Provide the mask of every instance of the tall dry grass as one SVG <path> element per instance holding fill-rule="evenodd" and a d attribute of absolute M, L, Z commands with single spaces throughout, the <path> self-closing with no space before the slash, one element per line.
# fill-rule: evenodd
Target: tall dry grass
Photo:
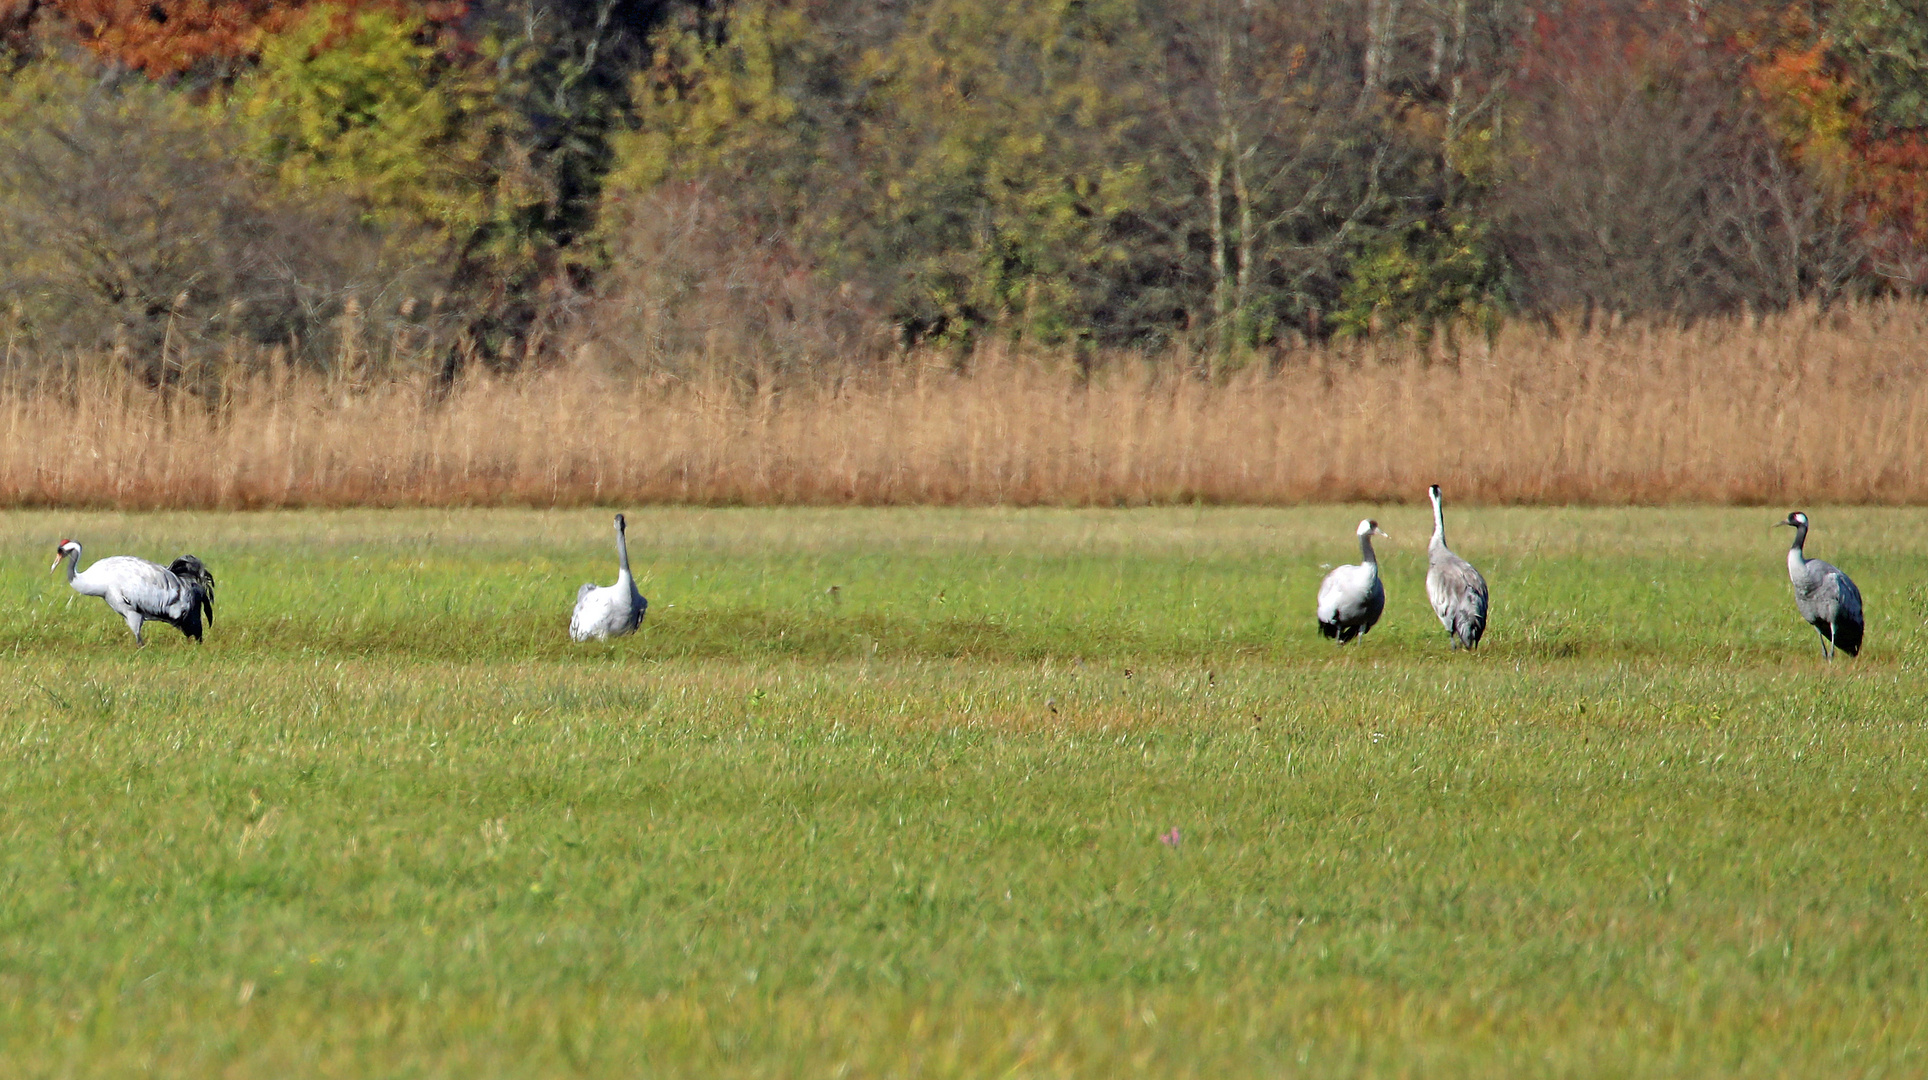
<path fill-rule="evenodd" d="M 1928 306 L 1885 304 L 1681 329 L 1623 326 L 1600 332 L 1555 334 L 1519 325 L 1451 362 L 1413 347 L 1310 350 L 1208 383 L 1182 373 L 1183 363 L 1119 359 L 1085 382 L 1072 370 L 984 351 L 962 376 L 943 363 L 917 363 L 747 389 L 732 380 L 617 379 L 590 362 L 519 378 L 472 380 L 437 402 L 416 382 L 349 383 L 288 374 L 230 378 L 210 396 L 162 395 L 108 375 L 0 389 L 0 504 L 141 508 L 439 504 L 840 503 L 1081 504 L 1411 499 L 1436 480 L 1458 500 L 1513 502 L 1928 502 Z"/>

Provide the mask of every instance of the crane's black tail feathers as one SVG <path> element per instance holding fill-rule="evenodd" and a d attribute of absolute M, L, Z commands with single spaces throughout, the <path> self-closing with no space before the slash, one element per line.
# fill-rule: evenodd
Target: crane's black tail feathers
<path fill-rule="evenodd" d="M 1834 628 L 1833 644 L 1836 649 L 1852 657 L 1857 656 L 1862 643 L 1864 627 L 1860 621 L 1841 619 L 1836 622 Z"/>
<path fill-rule="evenodd" d="M 203 640 L 203 614 L 209 626 L 215 621 L 213 604 L 215 580 L 211 573 L 196 556 L 188 554 L 175 559 L 168 568 L 188 591 L 191 602 L 187 611 L 175 624 L 185 635 L 197 641 Z"/>
<path fill-rule="evenodd" d="M 1320 632 L 1324 637 L 1335 640 L 1341 644 L 1348 643 L 1360 637 L 1366 629 L 1357 624 L 1343 624 L 1335 621 L 1330 623 L 1321 621 L 1319 624 Z"/>

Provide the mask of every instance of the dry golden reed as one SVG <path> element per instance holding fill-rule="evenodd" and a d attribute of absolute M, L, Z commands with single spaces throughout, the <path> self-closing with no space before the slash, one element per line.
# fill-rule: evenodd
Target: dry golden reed
<path fill-rule="evenodd" d="M 231 381 L 215 407 L 189 394 L 166 396 L 108 377 L 38 391 L 0 389 L 0 504 L 136 508 L 376 505 L 735 503 L 1131 504 L 1188 501 L 1265 504 L 1318 500 L 1412 500 L 1437 481 L 1457 500 L 1496 502 L 1928 503 L 1928 306 L 1881 304 L 1679 329 L 1628 325 L 1559 335 L 1520 324 L 1450 360 L 1413 346 L 1304 350 L 1209 382 L 1183 373 L 1180 360 L 1114 359 L 1087 381 L 1066 367 L 983 351 L 960 376 L 946 364 L 907 361 L 886 370 L 765 382 L 758 391 L 731 380 L 616 379 L 589 361 L 514 379 L 471 379 L 434 403 L 420 383 L 347 384 L 289 374 Z"/>

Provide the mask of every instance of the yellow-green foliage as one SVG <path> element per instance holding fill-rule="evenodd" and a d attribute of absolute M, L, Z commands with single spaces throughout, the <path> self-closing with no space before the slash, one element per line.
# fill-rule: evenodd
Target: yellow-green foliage
<path fill-rule="evenodd" d="M 491 223 L 504 200 L 495 160 L 499 135 L 512 124 L 509 115 L 494 106 L 489 81 L 475 70 L 441 61 L 419 18 L 380 8 L 346 12 L 331 5 L 316 8 L 284 32 L 264 40 L 259 69 L 237 86 L 233 100 L 255 153 L 294 188 L 328 188 L 353 194 L 374 218 L 386 224 L 429 225 L 464 238 Z"/>
<path fill-rule="evenodd" d="M 748 3 L 733 16 L 729 36 L 716 43 L 685 27 L 659 36 L 656 69 L 638 76 L 634 90 L 640 113 L 639 127 L 614 138 L 619 163 L 609 179 L 613 191 L 634 193 L 708 169 L 730 164 L 786 139 L 799 104 L 783 87 L 785 75 L 823 62 L 822 43 L 813 38 L 809 23 L 798 10 Z M 674 80 L 658 81 L 652 77 L 665 69 L 678 73 Z"/>
<path fill-rule="evenodd" d="M 1498 331 L 1506 290 L 1504 264 L 1479 223 L 1453 219 L 1442 225 L 1419 224 L 1370 247 L 1354 260 L 1335 320 L 1344 334 L 1364 335 L 1374 330 L 1412 326 L 1423 340 L 1442 327 L 1450 333 L 1458 323 L 1478 327 L 1490 335 Z"/>
<path fill-rule="evenodd" d="M 620 141 L 613 191 L 632 194 L 668 181 L 730 176 L 763 189 L 757 195 L 832 269 L 896 262 L 896 308 L 953 328 L 995 322 L 1017 335 L 1052 344 L 1078 335 L 1099 298 L 1085 290 L 1089 271 L 1112 268 L 1130 255 L 1110 234 L 1119 217 L 1142 208 L 1149 194 L 1143 164 L 1131 148 L 1130 131 L 1145 118 L 1131 73 L 1148 51 L 1132 4 L 943 0 L 920 6 L 900 32 L 854 48 L 830 26 L 765 0 L 748 0 L 730 14 L 730 33 L 718 41 L 685 29 L 658 38 L 658 63 L 637 84 L 640 127 Z M 835 111 L 816 113 L 825 97 L 840 97 Z"/>
<path fill-rule="evenodd" d="M 937 133 L 895 159 L 898 181 L 886 188 L 893 219 L 915 222 L 950 192 L 969 191 L 976 202 L 974 221 L 958 221 L 970 238 L 965 264 L 955 267 L 962 305 L 999 319 L 1016 319 L 1015 328 L 1046 342 L 1062 341 L 1078 332 L 1082 273 L 1130 258 L 1106 229 L 1122 215 L 1143 208 L 1145 168 L 1128 146 L 1129 133 L 1145 112 L 1132 71 L 1145 48 L 1132 4 L 940 1 L 927 8 L 918 31 L 904 35 L 890 55 L 870 58 L 859 70 L 884 88 L 899 130 Z M 877 155 L 891 161 L 895 133 L 886 131 Z"/>

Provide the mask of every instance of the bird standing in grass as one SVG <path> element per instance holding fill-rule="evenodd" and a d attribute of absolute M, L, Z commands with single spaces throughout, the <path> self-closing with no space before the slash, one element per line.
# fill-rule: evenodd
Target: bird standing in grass
<path fill-rule="evenodd" d="M 78 594 L 101 597 L 111 609 L 124 618 L 138 645 L 144 647 L 143 622 L 151 620 L 171 624 L 197 643 L 203 639 L 203 614 L 209 626 L 213 621 L 214 578 L 197 557 L 185 554 L 166 567 L 133 556 L 113 556 L 98 560 L 83 572 L 77 569 L 83 548 L 79 543 L 68 538 L 59 544 L 53 570 L 65 563 L 68 582 Z"/>
<path fill-rule="evenodd" d="M 1362 549 L 1363 563 L 1337 566 L 1323 580 L 1318 593 L 1317 617 L 1321 634 L 1342 644 L 1368 632 L 1377 622 L 1384 609 L 1385 597 L 1371 540 L 1372 534 L 1391 538 L 1380 530 L 1376 521 L 1368 519 L 1360 522 L 1356 531 Z"/>
<path fill-rule="evenodd" d="M 1808 516 L 1795 510 L 1775 525 L 1795 528 L 1795 534 L 1788 556 L 1788 567 L 1798 611 L 1822 636 L 1824 656 L 1830 661 L 1836 649 L 1856 657 L 1862 641 L 1864 626 L 1862 599 L 1856 586 L 1846 574 L 1827 562 L 1807 559 L 1803 550 L 1809 527 Z"/>
<path fill-rule="evenodd" d="M 600 587 L 587 582 L 580 586 L 570 628 L 570 635 L 574 641 L 600 640 L 630 634 L 638 628 L 646 613 L 647 601 L 635 588 L 626 545 L 626 523 L 621 513 L 615 516 L 620 572 L 614 585 Z"/>
<path fill-rule="evenodd" d="M 1439 485 L 1431 485 L 1429 491 L 1435 526 L 1429 546 L 1429 567 L 1426 579 L 1427 592 L 1432 608 L 1452 639 L 1454 648 L 1473 649 L 1478 645 L 1487 623 L 1489 596 L 1487 583 L 1476 568 L 1448 548 L 1445 541 L 1442 499 Z"/>

